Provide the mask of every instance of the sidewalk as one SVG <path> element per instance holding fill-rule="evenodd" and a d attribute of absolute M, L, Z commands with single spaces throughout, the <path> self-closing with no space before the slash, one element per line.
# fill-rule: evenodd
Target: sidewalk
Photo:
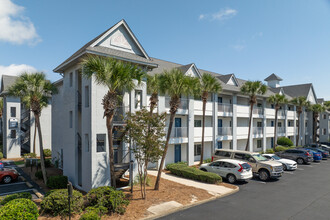
<path fill-rule="evenodd" d="M 216 196 L 217 197 L 228 195 L 238 191 L 239 190 L 238 186 L 236 189 L 232 189 L 224 186 L 212 184 L 204 183 L 197 181 L 191 180 L 173 175 L 172 174 L 162 173 L 161 177 L 168 180 L 179 183 L 185 185 L 201 189 L 205 190 L 212 195 Z M 157 171 L 149 170 L 148 169 L 148 174 L 155 176 L 157 176 Z"/>

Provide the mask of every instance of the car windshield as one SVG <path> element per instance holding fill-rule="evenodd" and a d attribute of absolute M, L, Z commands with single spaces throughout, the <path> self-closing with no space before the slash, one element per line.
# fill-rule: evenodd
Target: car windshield
<path fill-rule="evenodd" d="M 280 160 L 281 158 L 276 155 L 273 155 L 272 158 L 276 160 Z"/>
<path fill-rule="evenodd" d="M 259 154 L 254 154 L 253 157 L 255 160 L 260 161 L 267 161 L 268 159 Z"/>

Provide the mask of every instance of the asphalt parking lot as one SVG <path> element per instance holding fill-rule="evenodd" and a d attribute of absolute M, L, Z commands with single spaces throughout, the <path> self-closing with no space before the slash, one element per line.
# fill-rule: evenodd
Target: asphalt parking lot
<path fill-rule="evenodd" d="M 297 171 L 285 171 L 279 180 L 273 180 L 266 182 L 262 182 L 257 178 L 250 180 L 246 183 L 238 184 L 240 191 L 232 195 L 212 201 L 166 216 L 160 219 L 247 219 L 274 220 L 291 219 L 308 220 L 315 219 L 319 220 L 324 219 L 330 219 L 330 160 L 317 163 L 312 162 L 311 165 L 299 165 Z"/>

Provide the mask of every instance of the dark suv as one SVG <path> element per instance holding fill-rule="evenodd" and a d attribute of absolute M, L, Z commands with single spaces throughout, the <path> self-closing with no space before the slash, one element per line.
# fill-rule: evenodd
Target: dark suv
<path fill-rule="evenodd" d="M 293 160 L 297 162 L 299 164 L 303 164 L 303 163 L 307 164 L 313 161 L 313 159 L 312 155 L 308 150 L 298 149 L 291 149 L 275 153 L 280 157 Z"/>

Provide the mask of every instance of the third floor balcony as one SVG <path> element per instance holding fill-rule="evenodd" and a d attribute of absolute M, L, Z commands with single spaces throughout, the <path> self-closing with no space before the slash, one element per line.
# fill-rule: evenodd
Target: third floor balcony
<path fill-rule="evenodd" d="M 228 113 L 232 113 L 233 111 L 232 104 L 222 103 L 218 103 L 218 112 Z"/>
<path fill-rule="evenodd" d="M 180 98 L 180 103 L 178 108 L 183 110 L 187 110 L 188 108 L 189 100 L 184 98 Z M 171 98 L 169 97 L 165 97 L 165 106 L 166 108 L 170 108 L 171 106 L 170 107 L 170 102 Z"/>
<path fill-rule="evenodd" d="M 223 136 L 232 135 L 232 127 L 218 127 L 218 135 Z"/>

